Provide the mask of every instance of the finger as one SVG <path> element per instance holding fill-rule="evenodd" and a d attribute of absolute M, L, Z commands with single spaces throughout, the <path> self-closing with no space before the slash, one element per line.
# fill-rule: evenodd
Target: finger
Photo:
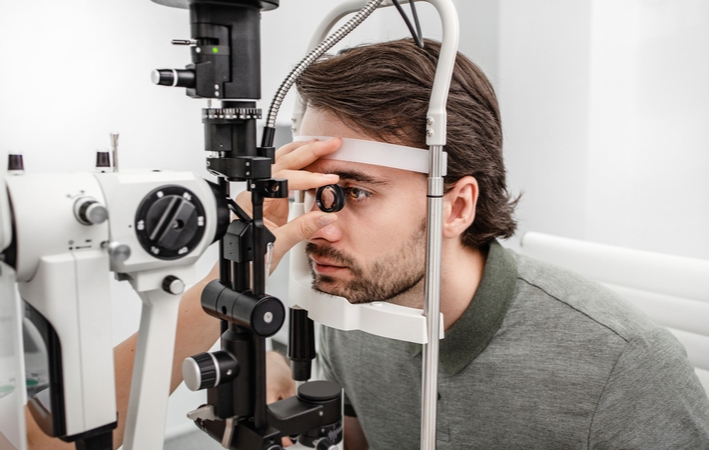
<path fill-rule="evenodd" d="M 336 151 L 342 143 L 341 138 L 334 138 L 324 141 L 318 141 L 307 143 L 292 150 L 291 152 L 283 154 L 276 162 L 273 167 L 274 173 L 286 169 L 293 169 L 298 170 L 312 163 L 320 158 Z"/>
<path fill-rule="evenodd" d="M 276 174 L 274 178 L 284 178 L 288 180 L 288 190 L 308 190 L 331 184 L 337 184 L 339 180 L 339 176 L 335 174 L 326 174 L 295 170 L 283 170 Z"/>
<path fill-rule="evenodd" d="M 305 239 L 309 238 L 319 230 L 337 221 L 337 215 L 330 213 L 326 213 L 319 211 L 311 211 L 294 219 L 286 224 L 274 230 L 273 233 L 276 238 L 276 242 L 272 259 L 272 270 L 274 270 L 285 253 L 298 243 Z"/>
<path fill-rule="evenodd" d="M 304 141 L 294 141 L 287 144 L 281 147 L 276 151 L 275 156 L 276 161 L 281 157 L 304 145 L 317 141 L 315 138 L 310 140 Z"/>

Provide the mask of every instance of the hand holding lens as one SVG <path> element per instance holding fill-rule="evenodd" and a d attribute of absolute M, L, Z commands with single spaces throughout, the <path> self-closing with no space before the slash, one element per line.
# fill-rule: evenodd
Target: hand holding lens
<path fill-rule="evenodd" d="M 333 184 L 320 187 L 316 190 L 315 199 L 316 204 L 321 211 L 330 213 L 340 211 L 345 205 L 345 194 L 344 189 L 339 185 Z M 313 203 L 310 203 L 310 207 L 307 207 L 307 211 L 312 208 Z"/>

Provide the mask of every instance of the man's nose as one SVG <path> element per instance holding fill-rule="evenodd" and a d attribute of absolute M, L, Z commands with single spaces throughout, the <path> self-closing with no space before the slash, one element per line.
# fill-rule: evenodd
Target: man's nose
<path fill-rule="evenodd" d="M 309 237 L 308 241 L 316 243 L 320 240 L 324 240 L 328 242 L 336 242 L 342 238 L 342 230 L 337 223 L 340 221 L 336 221 L 336 222 L 325 226 L 317 231 Z M 336 214 L 335 212 L 330 214 Z"/>

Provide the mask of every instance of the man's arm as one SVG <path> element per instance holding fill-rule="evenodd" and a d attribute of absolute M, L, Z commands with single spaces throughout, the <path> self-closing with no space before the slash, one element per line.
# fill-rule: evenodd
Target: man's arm
<path fill-rule="evenodd" d="M 628 448 L 690 448 L 697 449 L 708 448 L 708 398 L 685 355 L 683 347 L 664 329 L 660 329 L 629 342 L 616 363 L 598 404 L 590 430 L 589 448 L 603 449 Z"/>
<path fill-rule="evenodd" d="M 357 417 L 345 416 L 344 419 L 344 446 L 345 450 L 365 450 L 369 448 L 369 446 L 364 433 Z"/>

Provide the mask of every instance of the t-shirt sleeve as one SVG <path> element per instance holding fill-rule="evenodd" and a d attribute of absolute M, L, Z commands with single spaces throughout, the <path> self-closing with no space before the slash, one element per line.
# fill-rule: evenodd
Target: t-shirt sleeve
<path fill-rule="evenodd" d="M 589 449 L 649 448 L 658 449 L 708 449 L 708 397 L 688 360 L 680 343 L 665 329 L 658 329 L 649 336 L 629 341 L 614 367 L 599 400 L 591 427 L 589 438 Z"/>

